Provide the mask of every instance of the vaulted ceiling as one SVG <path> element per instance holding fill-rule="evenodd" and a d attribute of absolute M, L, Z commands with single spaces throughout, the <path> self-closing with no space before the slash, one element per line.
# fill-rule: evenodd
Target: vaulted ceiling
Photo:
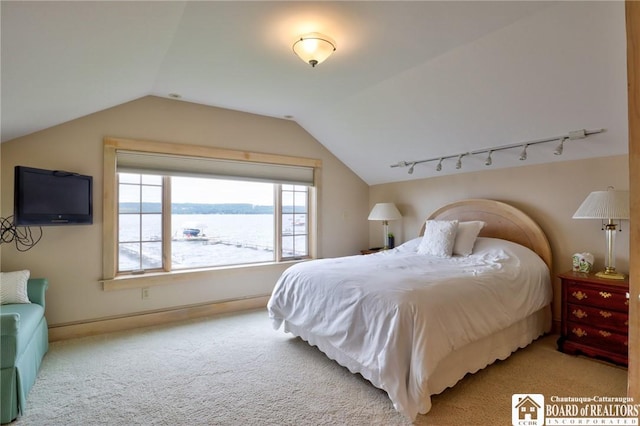
<path fill-rule="evenodd" d="M 526 164 L 622 154 L 627 153 L 626 56 L 624 2 L 446 2 L 398 1 L 380 2 L 194 1 L 172 2 L 23 2 L 1 1 L 1 121 L 3 142 L 147 95 L 179 94 L 182 100 L 296 121 L 367 183 L 374 184 L 486 169 L 485 154 L 465 156 L 461 169 L 455 169 L 455 159 L 445 160 L 439 172 L 434 161 L 417 165 L 413 174 L 391 165 L 564 135 L 573 130 L 605 128 L 606 132 L 566 143 L 563 156 L 553 155 L 554 143 L 531 146 Z M 291 45 L 299 35 L 318 31 L 334 38 L 338 49 L 327 61 L 312 69 L 293 54 Z M 525 164 L 519 161 L 520 149 L 496 152 L 491 167 L 513 167 Z"/>

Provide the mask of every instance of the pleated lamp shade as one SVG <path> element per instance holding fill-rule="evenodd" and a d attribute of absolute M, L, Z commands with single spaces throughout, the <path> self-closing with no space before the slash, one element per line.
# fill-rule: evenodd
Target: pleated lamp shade
<path fill-rule="evenodd" d="M 629 191 L 622 191 L 611 189 L 604 191 L 595 191 L 590 193 L 577 210 L 573 216 L 574 219 L 629 219 Z"/>

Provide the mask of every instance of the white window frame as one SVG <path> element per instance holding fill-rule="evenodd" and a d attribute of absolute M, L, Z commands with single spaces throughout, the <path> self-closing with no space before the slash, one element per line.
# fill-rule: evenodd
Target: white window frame
<path fill-rule="evenodd" d="M 216 267 L 194 270 L 162 271 L 141 275 L 119 275 L 117 271 L 118 229 L 117 220 L 118 216 L 117 187 L 117 151 L 126 151 L 174 156 L 195 157 L 206 159 L 253 163 L 264 166 L 275 165 L 313 168 L 313 186 L 309 186 L 308 215 L 308 240 L 309 250 L 308 257 L 317 258 L 317 214 L 318 182 L 322 164 L 321 160 L 317 159 L 241 151 L 201 146 L 106 137 L 104 141 L 103 211 L 103 284 L 103 289 L 110 290 L 125 288 L 135 288 L 168 282 L 162 277 L 179 275 L 183 277 L 196 273 L 200 274 L 217 269 L 252 267 L 251 264 Z M 292 260 L 288 258 L 282 258 L 280 246 L 282 227 L 282 215 L 278 213 L 275 227 L 276 239 L 276 254 L 274 264 Z M 171 215 L 163 215 L 163 228 L 168 225 Z M 276 202 L 280 202 L 280 195 L 276 194 Z M 163 244 L 171 244 L 168 240 Z M 165 192 L 171 189 L 165 187 Z"/>

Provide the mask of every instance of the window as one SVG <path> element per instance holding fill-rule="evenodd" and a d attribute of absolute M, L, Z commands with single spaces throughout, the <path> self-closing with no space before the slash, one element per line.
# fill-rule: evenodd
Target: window
<path fill-rule="evenodd" d="M 308 254 L 308 188 L 304 186 L 282 185 L 281 190 L 282 220 L 281 249 L 283 258 L 288 258 L 306 257 Z"/>
<path fill-rule="evenodd" d="M 169 177 L 124 173 L 118 173 L 118 273 L 158 270 L 174 270 L 275 261 L 277 259 L 302 258 L 308 255 L 307 209 L 308 201 L 308 188 L 304 186 L 282 185 L 258 182 L 184 177 Z M 283 222 L 279 248 L 276 243 L 275 224 L 275 211 L 282 211 Z M 170 196 L 163 197 L 163 181 L 171 187 Z M 281 191 L 280 204 L 275 206 L 275 191 Z M 170 205 L 165 214 L 170 218 L 163 222 L 163 205 Z M 170 242 L 163 251 L 163 241 L 166 237 Z M 163 229 L 163 223 L 167 223 L 167 229 Z"/>
<path fill-rule="evenodd" d="M 155 272 L 185 271 L 222 266 L 254 264 L 312 257 L 316 250 L 311 246 L 314 216 L 312 210 L 315 203 L 314 176 L 321 163 L 317 160 L 212 149 L 212 156 L 202 154 L 208 148 L 107 138 L 105 142 L 105 195 L 104 199 L 105 237 L 105 279 Z M 260 156 L 255 160 L 250 156 Z"/>
<path fill-rule="evenodd" d="M 119 198 L 118 209 L 118 251 L 119 271 L 137 271 L 157 269 L 162 269 L 162 178 L 158 176 L 153 176 L 126 174 L 120 174 L 118 189 Z"/>

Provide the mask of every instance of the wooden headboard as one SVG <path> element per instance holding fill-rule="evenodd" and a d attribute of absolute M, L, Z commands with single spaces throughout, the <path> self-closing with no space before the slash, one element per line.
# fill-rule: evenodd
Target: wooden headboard
<path fill-rule="evenodd" d="M 552 255 L 549 242 L 545 234 L 538 224 L 526 214 L 515 207 L 499 201 L 484 199 L 469 199 L 459 201 L 443 206 L 431 214 L 427 219 L 434 220 L 457 220 L 461 221 L 480 220 L 486 222 L 486 226 L 481 230 L 479 237 L 485 237 L 500 238 L 520 244 L 531 249 L 539 255 L 552 271 Z M 423 236 L 425 227 L 423 222 L 419 235 Z"/>

